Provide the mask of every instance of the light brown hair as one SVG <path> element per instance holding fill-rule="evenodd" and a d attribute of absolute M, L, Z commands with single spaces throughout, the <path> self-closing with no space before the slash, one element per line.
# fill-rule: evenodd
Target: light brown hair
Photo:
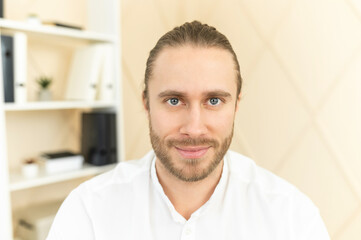
<path fill-rule="evenodd" d="M 232 54 L 236 76 L 237 86 L 237 98 L 241 91 L 242 81 L 240 71 L 240 67 L 238 62 L 237 57 L 230 43 L 227 38 L 213 27 L 202 23 L 198 21 L 194 21 L 192 22 L 187 22 L 180 26 L 176 27 L 172 30 L 163 35 L 158 41 L 155 46 L 150 52 L 146 65 L 144 84 L 143 98 L 146 102 L 146 106 L 149 110 L 148 91 L 148 82 L 151 77 L 155 61 L 157 57 L 162 50 L 167 47 L 174 47 L 183 46 L 189 44 L 193 46 L 200 47 L 213 47 L 220 48 L 226 50 Z"/>

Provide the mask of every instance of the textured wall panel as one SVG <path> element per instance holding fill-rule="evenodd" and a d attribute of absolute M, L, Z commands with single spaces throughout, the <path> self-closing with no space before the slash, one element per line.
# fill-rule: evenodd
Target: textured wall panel
<path fill-rule="evenodd" d="M 290 0 L 223 0 L 202 1 L 126 0 L 123 2 L 123 52 L 125 120 L 127 159 L 137 158 L 150 149 L 147 121 L 140 99 L 146 58 L 155 41 L 166 31 L 186 21 L 197 19 L 215 26 L 229 38 L 238 56 L 244 81 L 242 101 L 236 118 L 234 140 L 231 148 L 250 156 L 260 165 L 274 172 L 294 184 L 309 196 L 318 206 L 333 240 L 346 240 L 361 239 L 361 152 L 360 147 L 361 137 L 361 5 L 359 0 Z"/>

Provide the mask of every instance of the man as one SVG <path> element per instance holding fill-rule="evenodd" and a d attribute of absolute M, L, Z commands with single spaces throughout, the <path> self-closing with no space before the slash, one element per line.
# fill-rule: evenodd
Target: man
<path fill-rule="evenodd" d="M 228 151 L 233 133 L 234 118 L 239 104 L 241 93 L 241 77 L 237 58 L 228 40 L 213 27 L 194 21 L 173 29 L 162 37 L 150 53 L 146 66 L 143 102 L 149 118 L 150 138 L 154 150 L 139 160 L 120 163 L 115 170 L 95 178 L 83 184 L 72 192 L 60 208 L 48 237 L 49 240 L 58 239 L 152 239 L 156 240 L 187 239 L 299 240 L 303 239 L 322 240 L 330 239 L 317 209 L 309 199 L 294 187 L 267 171 L 256 166 L 253 161 L 237 153 Z"/>

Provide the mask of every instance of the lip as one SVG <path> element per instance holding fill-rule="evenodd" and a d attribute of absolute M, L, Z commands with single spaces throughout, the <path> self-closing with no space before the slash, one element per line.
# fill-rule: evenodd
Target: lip
<path fill-rule="evenodd" d="M 185 147 L 175 147 L 176 149 L 183 158 L 192 159 L 200 158 L 204 156 L 207 152 L 210 147 L 208 146 L 189 146 Z"/>

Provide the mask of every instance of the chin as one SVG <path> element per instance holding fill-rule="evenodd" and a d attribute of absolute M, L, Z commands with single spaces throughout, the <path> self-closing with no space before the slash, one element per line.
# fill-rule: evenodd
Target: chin
<path fill-rule="evenodd" d="M 166 168 L 169 172 L 176 177 L 181 180 L 187 182 L 196 182 L 204 179 L 210 175 L 217 167 L 221 162 L 223 158 L 219 159 L 216 159 L 216 156 L 211 154 L 208 151 L 206 155 L 199 158 L 184 158 L 178 154 L 170 156 L 170 165 L 168 161 Z M 164 164 L 161 158 L 160 161 Z"/>

